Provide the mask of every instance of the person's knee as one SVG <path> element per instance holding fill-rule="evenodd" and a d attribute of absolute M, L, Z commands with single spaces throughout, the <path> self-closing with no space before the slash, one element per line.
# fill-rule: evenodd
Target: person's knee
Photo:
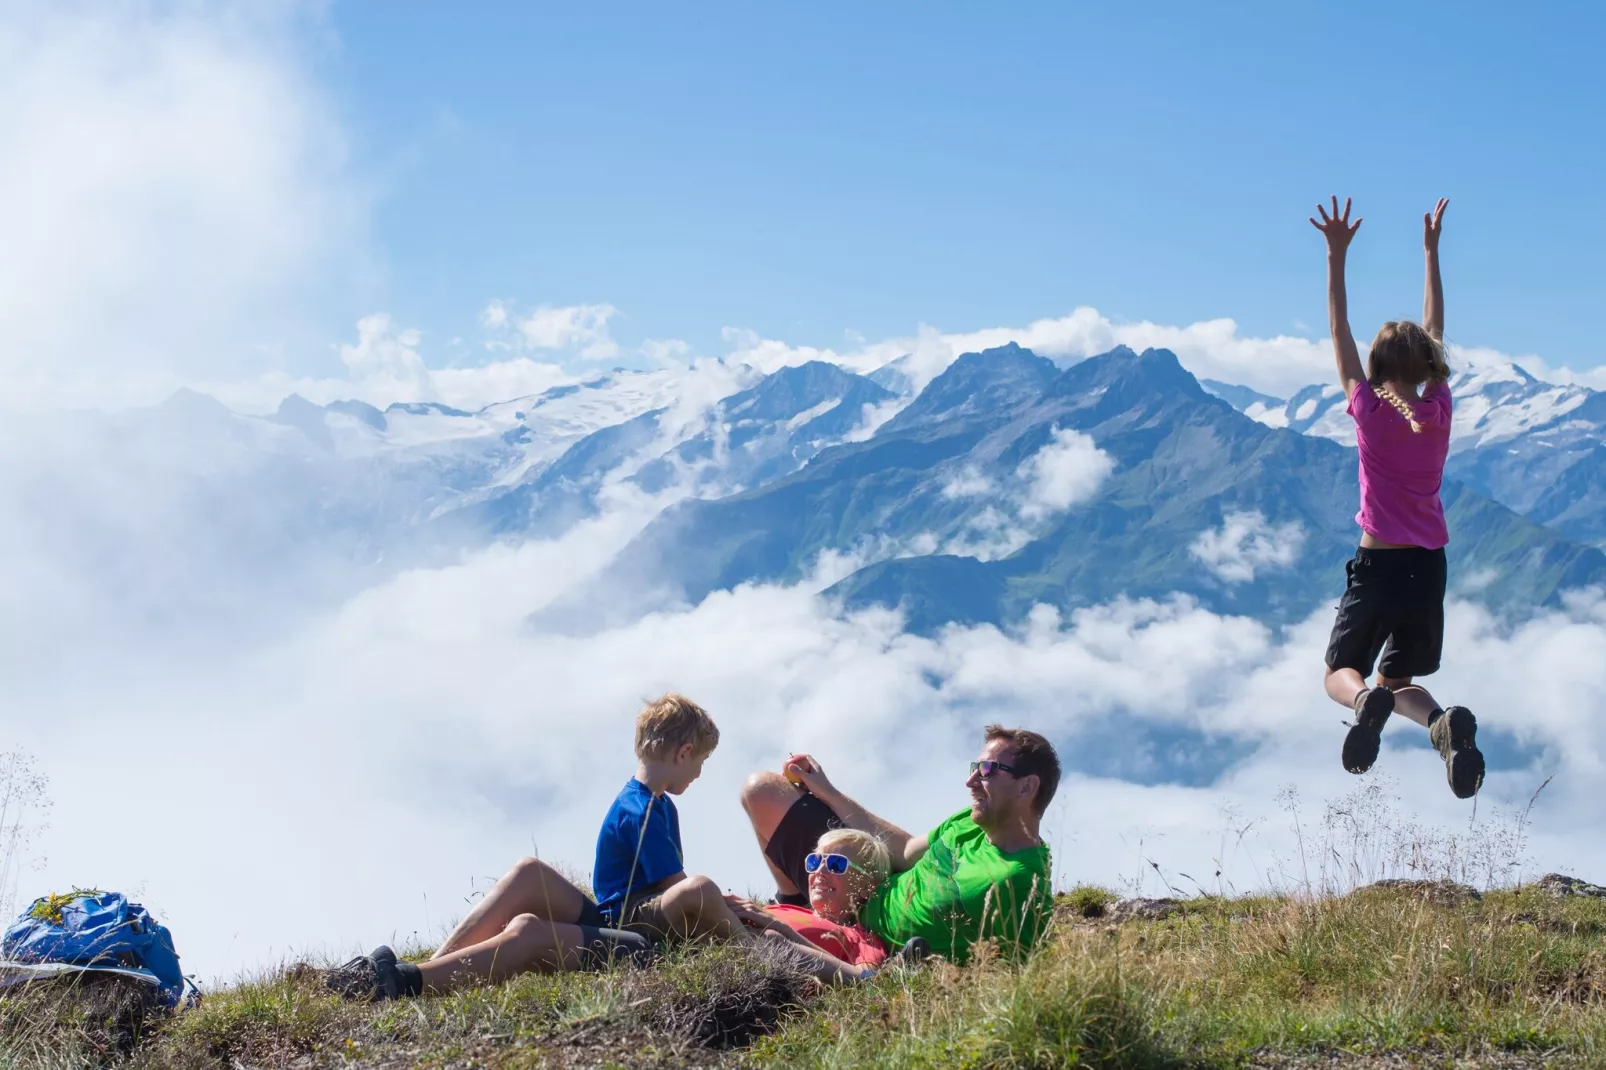
<path fill-rule="evenodd" d="M 661 900 L 662 908 L 670 917 L 689 918 L 699 915 L 715 901 L 723 901 L 723 896 L 719 888 L 711 878 L 703 875 L 693 875 L 682 880 L 664 892 Z"/>
<path fill-rule="evenodd" d="M 541 875 L 542 871 L 548 868 L 543 862 L 533 857 L 524 857 L 515 862 L 509 872 L 510 876 L 520 879 Z"/>
<path fill-rule="evenodd" d="M 1408 676 L 1404 677 L 1395 678 L 1379 675 L 1377 678 L 1377 684 L 1391 691 L 1397 691 L 1407 687 L 1413 686 L 1412 682 L 1413 678 Z"/>
<path fill-rule="evenodd" d="M 743 784 L 740 794 L 742 805 L 751 813 L 755 807 L 786 799 L 788 795 L 795 796 L 795 791 L 782 774 L 771 771 L 760 771 L 750 775 Z"/>
<path fill-rule="evenodd" d="M 504 928 L 503 933 L 510 938 L 516 939 L 528 935 L 534 930 L 547 923 L 536 915 L 528 913 L 523 913 L 513 917 Z"/>
<path fill-rule="evenodd" d="M 672 896 L 678 901 L 684 903 L 705 901 L 710 898 L 722 899 L 722 894 L 717 884 L 707 875 L 692 875 L 684 879 L 673 887 L 666 895 L 666 899 Z"/>

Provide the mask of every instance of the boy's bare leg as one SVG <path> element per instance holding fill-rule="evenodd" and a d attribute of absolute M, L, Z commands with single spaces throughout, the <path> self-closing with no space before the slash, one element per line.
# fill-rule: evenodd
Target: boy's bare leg
<path fill-rule="evenodd" d="M 1378 676 L 1377 685 L 1389 688 L 1395 694 L 1395 712 L 1402 714 L 1423 727 L 1427 727 L 1430 714 L 1439 707 L 1437 703 L 1426 689 L 1411 682 L 1411 678 L 1389 678 Z"/>
<path fill-rule="evenodd" d="M 719 887 L 709 877 L 697 875 L 688 877 L 672 886 L 660 895 L 658 907 L 664 921 L 675 934 L 689 939 L 706 938 L 717 940 L 750 940 L 751 934 L 726 901 Z"/>
<path fill-rule="evenodd" d="M 440 993 L 478 983 L 503 981 L 521 973 L 533 971 L 550 972 L 581 968 L 584 936 L 579 926 L 552 922 L 526 913 L 514 917 L 505 927 L 492 937 L 450 953 L 440 954 L 428 962 L 419 965 L 426 991 Z"/>
<path fill-rule="evenodd" d="M 802 794 L 782 774 L 767 771 L 752 774 L 741 789 L 741 801 L 758 840 L 762 856 L 776 881 L 778 891 L 789 896 L 804 893 L 789 877 L 776 866 L 766 853 L 768 844 L 785 815 Z"/>
<path fill-rule="evenodd" d="M 438 959 L 497 936 L 519 915 L 531 915 L 540 920 L 568 924 L 578 922 L 587 901 L 585 895 L 549 865 L 535 858 L 523 858 L 512 867 L 453 930 L 433 956 Z"/>

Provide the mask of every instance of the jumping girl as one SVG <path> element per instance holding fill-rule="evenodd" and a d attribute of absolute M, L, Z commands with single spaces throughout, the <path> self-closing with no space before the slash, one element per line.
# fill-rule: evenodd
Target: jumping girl
<path fill-rule="evenodd" d="M 1439 668 L 1443 635 L 1447 530 L 1439 492 L 1450 436 L 1452 402 L 1443 347 L 1443 299 L 1438 253 L 1445 199 L 1423 218 L 1426 272 L 1423 323 L 1386 322 L 1374 338 L 1364 371 L 1347 319 L 1345 264 L 1347 249 L 1362 220 L 1350 224 L 1350 200 L 1340 212 L 1335 195 L 1331 212 L 1318 204 L 1319 220 L 1309 220 L 1327 239 L 1330 324 L 1340 378 L 1357 431 L 1361 507 L 1356 519 L 1363 532 L 1355 558 L 1346 564 L 1347 581 L 1326 655 L 1326 692 L 1356 714 L 1342 748 L 1343 767 L 1354 774 L 1365 773 L 1377 759 L 1382 726 L 1395 710 L 1428 729 L 1431 741 L 1445 761 L 1448 781 L 1457 798 L 1474 797 L 1482 782 L 1486 763 L 1475 742 L 1476 719 L 1466 707 L 1440 708 L 1429 692 L 1412 681 Z M 1375 662 L 1379 670 L 1375 686 L 1366 686 Z"/>

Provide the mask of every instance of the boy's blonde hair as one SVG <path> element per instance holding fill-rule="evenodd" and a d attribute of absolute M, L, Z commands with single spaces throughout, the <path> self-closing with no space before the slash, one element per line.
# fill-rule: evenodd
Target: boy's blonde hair
<path fill-rule="evenodd" d="M 649 702 L 637 716 L 635 739 L 636 755 L 642 759 L 667 759 L 673 757 L 683 745 L 691 745 L 694 754 L 706 756 L 714 751 L 719 741 L 719 731 L 711 718 L 704 709 L 678 693 L 671 692 Z"/>
<path fill-rule="evenodd" d="M 886 880 L 890 871 L 890 852 L 882 840 L 864 831 L 848 828 L 829 830 L 817 841 L 817 849 L 822 852 L 848 853 L 841 850 L 845 846 L 875 880 L 877 886 Z"/>

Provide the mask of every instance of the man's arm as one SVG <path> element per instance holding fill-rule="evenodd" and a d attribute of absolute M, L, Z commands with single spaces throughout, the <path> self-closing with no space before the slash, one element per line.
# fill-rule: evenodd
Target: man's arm
<path fill-rule="evenodd" d="M 1329 319 L 1339 377 L 1347 399 L 1357 384 L 1365 379 L 1365 374 L 1347 318 L 1347 296 L 1345 276 L 1347 249 L 1362 220 L 1358 217 L 1352 226 L 1349 220 L 1351 202 L 1347 198 L 1341 216 L 1335 195 L 1332 199 L 1332 214 L 1325 206 L 1317 205 L 1321 223 L 1312 217 L 1309 222 L 1324 234 L 1327 243 Z"/>
<path fill-rule="evenodd" d="M 888 848 L 892 871 L 897 872 L 909 869 L 925 854 L 928 847 L 927 835 L 916 836 L 872 813 L 837 789 L 824 774 L 818 762 L 809 755 L 796 755 L 787 764 L 786 771 L 829 806 L 846 825 L 877 836 Z"/>
<path fill-rule="evenodd" d="M 1449 200 L 1441 197 L 1432 212 L 1424 214 L 1425 283 L 1423 325 L 1428 334 L 1438 342 L 1443 342 L 1444 302 L 1439 260 L 1439 240 L 1442 230 L 1442 219 Z"/>

